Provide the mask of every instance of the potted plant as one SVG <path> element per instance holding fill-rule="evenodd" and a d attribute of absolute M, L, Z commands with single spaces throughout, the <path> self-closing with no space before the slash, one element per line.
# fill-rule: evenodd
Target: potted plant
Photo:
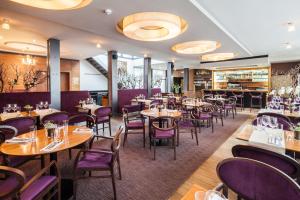
<path fill-rule="evenodd" d="M 50 138 L 54 138 L 55 130 L 57 127 L 58 126 L 50 121 L 49 121 L 44 124 L 45 131 L 46 129 L 47 137 Z"/>
<path fill-rule="evenodd" d="M 173 87 L 174 93 L 177 94 L 179 93 L 179 89 L 181 88 L 179 84 L 174 84 Z"/>

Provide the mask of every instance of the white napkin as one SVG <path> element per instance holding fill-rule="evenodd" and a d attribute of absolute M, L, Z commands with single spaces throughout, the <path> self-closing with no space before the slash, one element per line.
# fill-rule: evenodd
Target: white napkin
<path fill-rule="evenodd" d="M 46 152 L 50 152 L 57 148 L 59 146 L 64 143 L 64 141 L 56 142 L 54 141 L 52 142 L 42 149 L 40 150 Z"/>
<path fill-rule="evenodd" d="M 34 111 L 40 116 L 40 120 L 41 119 L 45 116 L 52 113 L 59 112 L 59 110 L 54 109 L 50 108 L 49 109 L 35 110 Z"/>
<path fill-rule="evenodd" d="M 26 143 L 35 141 L 34 138 L 22 138 L 14 137 L 10 139 L 5 141 L 7 143 L 17 143 L 15 144 L 20 143 Z"/>
<path fill-rule="evenodd" d="M 80 128 L 76 128 L 73 132 L 74 133 L 79 133 L 77 134 L 85 133 L 89 132 L 89 133 L 93 132 L 93 130 L 85 127 L 78 127 Z"/>
<path fill-rule="evenodd" d="M 0 117 L 2 121 L 6 120 L 7 119 L 19 117 L 20 117 L 24 116 L 19 112 L 15 112 L 13 113 L 4 113 L 0 114 Z"/>

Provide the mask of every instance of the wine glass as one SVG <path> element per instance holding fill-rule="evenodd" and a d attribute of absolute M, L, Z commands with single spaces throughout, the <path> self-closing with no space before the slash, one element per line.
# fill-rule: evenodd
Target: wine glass
<path fill-rule="evenodd" d="M 17 110 L 17 104 L 13 104 L 12 108 L 13 112 L 16 112 Z"/>
<path fill-rule="evenodd" d="M 7 104 L 6 110 L 8 111 L 6 112 L 10 112 L 12 108 L 12 105 L 11 104 Z"/>
<path fill-rule="evenodd" d="M 44 102 L 43 104 L 42 100 L 39 104 L 39 108 L 42 109 L 43 109 Z"/>
<path fill-rule="evenodd" d="M 267 115 L 263 115 L 262 118 L 261 123 L 262 121 L 262 126 L 265 127 L 269 127 L 270 118 L 271 117 Z"/>
<path fill-rule="evenodd" d="M 269 126 L 270 127 L 273 129 L 278 128 L 278 119 L 275 117 L 270 117 Z"/>
<path fill-rule="evenodd" d="M 216 199 L 221 200 L 221 199 L 226 200 L 225 196 L 221 193 L 217 191 L 213 190 L 209 190 L 206 192 L 205 193 L 203 200 L 212 200 Z"/>
<path fill-rule="evenodd" d="M 47 100 L 46 102 L 45 100 L 44 107 L 46 109 L 47 109 L 49 105 Z"/>

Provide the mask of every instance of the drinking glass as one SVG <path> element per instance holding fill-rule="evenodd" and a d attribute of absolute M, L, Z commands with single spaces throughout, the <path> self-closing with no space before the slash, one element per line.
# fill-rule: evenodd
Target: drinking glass
<path fill-rule="evenodd" d="M 42 100 L 39 104 L 39 108 L 42 109 L 43 109 L 44 102 L 43 104 Z"/>
<path fill-rule="evenodd" d="M 45 109 L 47 109 L 49 105 L 47 101 L 45 101 L 44 106 Z"/>
<path fill-rule="evenodd" d="M 7 104 L 6 110 L 8 111 L 6 112 L 10 112 L 12 107 L 11 104 Z"/>
<path fill-rule="evenodd" d="M 58 127 L 56 128 L 55 129 L 54 136 L 54 140 L 55 142 L 59 142 L 60 136 L 60 129 L 62 128 Z"/>
<path fill-rule="evenodd" d="M 226 200 L 225 196 L 221 193 L 217 191 L 211 190 L 207 190 L 209 191 L 205 192 L 205 195 L 203 200 L 208 200 L 221 199 Z"/>
<path fill-rule="evenodd" d="M 7 113 L 7 107 L 3 107 L 3 113 Z"/>
<path fill-rule="evenodd" d="M 13 104 L 12 108 L 13 112 L 16 112 L 18 108 L 17 109 L 17 104 Z"/>
<path fill-rule="evenodd" d="M 64 136 L 68 134 L 68 120 L 64 120 L 63 123 L 63 130 Z"/>
<path fill-rule="evenodd" d="M 265 127 L 269 127 L 270 117 L 271 116 L 264 115 L 263 114 L 262 119 L 261 123 L 262 121 L 262 126 Z"/>
<path fill-rule="evenodd" d="M 30 127 L 31 139 L 34 141 L 36 141 L 37 135 L 37 127 L 36 126 L 32 126 Z"/>
<path fill-rule="evenodd" d="M 275 117 L 270 117 L 269 126 L 273 129 L 278 128 L 278 119 Z"/>

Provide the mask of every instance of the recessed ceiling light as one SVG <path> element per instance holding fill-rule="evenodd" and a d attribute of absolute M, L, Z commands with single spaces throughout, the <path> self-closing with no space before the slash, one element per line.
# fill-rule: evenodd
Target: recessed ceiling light
<path fill-rule="evenodd" d="M 292 47 L 292 46 L 288 41 L 286 44 L 285 42 L 286 48 L 287 49 L 291 49 Z"/>
<path fill-rule="evenodd" d="M 2 26 L 1 24 L 2 28 L 2 29 L 6 30 L 10 30 L 10 24 L 8 19 L 3 19 Z"/>
<path fill-rule="evenodd" d="M 97 48 L 101 48 L 101 44 L 99 43 L 97 43 L 96 46 Z"/>
<path fill-rule="evenodd" d="M 176 59 L 177 58 L 172 58 L 171 62 L 172 61 L 174 64 L 176 60 Z"/>
<path fill-rule="evenodd" d="M 291 22 L 289 22 L 288 24 L 287 22 L 288 32 L 292 32 L 295 31 L 295 25 Z"/>
<path fill-rule="evenodd" d="M 41 53 L 42 52 L 46 52 L 46 46 L 41 45 L 37 44 L 24 42 L 14 41 L 9 41 L 4 43 L 7 47 L 18 50 L 26 51 L 31 52 L 37 52 Z"/>
<path fill-rule="evenodd" d="M 178 53 L 183 54 L 200 54 L 210 52 L 215 50 L 221 46 L 222 45 L 218 42 L 214 41 L 208 41 L 202 40 L 204 41 L 193 41 L 181 43 L 177 44 L 172 47 L 172 50 Z"/>
<path fill-rule="evenodd" d="M 76 9 L 81 8 L 86 6 L 92 2 L 92 0 L 9 0 L 11 1 L 28 6 L 44 9 L 55 10 L 65 10 Z"/>
<path fill-rule="evenodd" d="M 142 56 L 144 56 L 144 58 L 148 57 L 148 55 L 146 53 Z"/>
<path fill-rule="evenodd" d="M 188 25 L 186 21 L 180 17 L 169 13 L 157 12 L 141 12 L 143 13 L 138 13 L 127 16 L 122 19 L 116 26 L 117 30 L 123 34 L 127 37 L 135 40 L 144 41 L 158 41 L 167 40 L 175 37 L 186 31 Z"/>
<path fill-rule="evenodd" d="M 111 15 L 112 14 L 112 10 L 110 9 L 105 9 L 104 12 L 106 15 Z"/>
<path fill-rule="evenodd" d="M 203 61 L 215 61 L 226 60 L 231 59 L 235 57 L 234 53 L 216 53 L 212 54 L 207 54 L 202 56 L 201 59 Z"/>

